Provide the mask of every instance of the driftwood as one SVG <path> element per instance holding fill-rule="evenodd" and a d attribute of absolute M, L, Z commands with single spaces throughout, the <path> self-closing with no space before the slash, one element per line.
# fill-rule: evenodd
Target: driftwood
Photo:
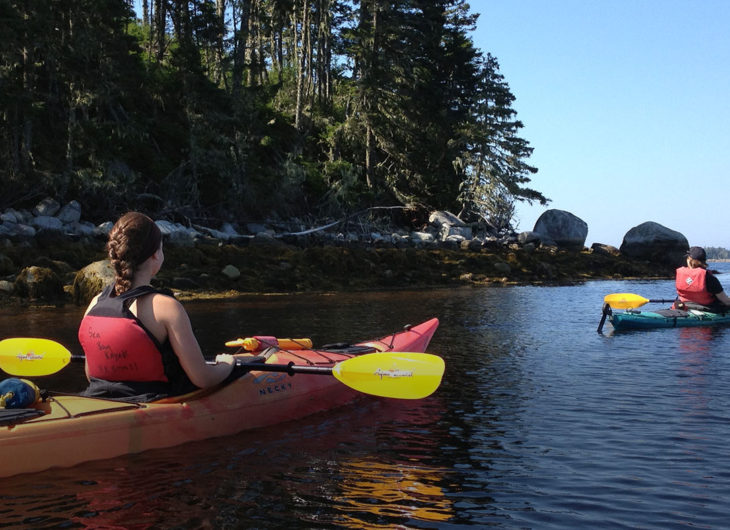
<path fill-rule="evenodd" d="M 309 229 L 302 231 L 277 234 L 275 237 L 292 236 L 298 236 L 305 235 L 329 229 L 340 224 L 346 224 L 352 219 L 373 210 L 383 210 L 402 209 L 406 209 L 408 206 L 380 206 L 376 207 L 370 207 L 348 215 L 343 218 L 327 224 L 325 225 Z"/>

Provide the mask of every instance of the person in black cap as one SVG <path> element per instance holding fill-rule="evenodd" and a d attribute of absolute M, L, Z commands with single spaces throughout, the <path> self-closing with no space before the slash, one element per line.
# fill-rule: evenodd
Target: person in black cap
<path fill-rule="evenodd" d="M 676 270 L 676 278 L 675 282 L 679 300 L 673 305 L 677 308 L 685 308 L 689 303 L 709 308 L 713 311 L 726 312 L 730 307 L 730 298 L 726 295 L 720 282 L 711 272 L 707 270 L 706 253 L 702 247 L 694 246 L 689 249 L 686 258 L 686 266 L 680 267 Z"/>

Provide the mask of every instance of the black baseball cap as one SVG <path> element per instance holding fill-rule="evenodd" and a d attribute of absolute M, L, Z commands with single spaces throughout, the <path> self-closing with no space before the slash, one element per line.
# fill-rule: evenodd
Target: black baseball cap
<path fill-rule="evenodd" d="M 691 258 L 702 262 L 706 262 L 706 251 L 701 247 L 695 246 L 691 247 L 687 253 L 687 256 Z"/>

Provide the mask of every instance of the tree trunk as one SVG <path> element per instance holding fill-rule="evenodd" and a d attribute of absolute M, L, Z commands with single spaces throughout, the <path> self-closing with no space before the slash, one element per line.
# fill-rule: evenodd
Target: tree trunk
<path fill-rule="evenodd" d="M 142 17 L 143 25 L 149 27 L 150 25 L 149 0 L 142 0 Z"/>
<path fill-rule="evenodd" d="M 165 51 L 166 25 L 166 4 L 165 0 L 154 0 L 154 24 L 151 30 L 151 39 L 154 34 L 154 49 L 157 62 L 162 62 Z"/>
<path fill-rule="evenodd" d="M 366 179 L 366 183 L 369 189 L 374 189 L 374 156 L 372 142 L 373 144 L 373 135 L 372 128 L 368 125 L 366 129 L 366 150 L 365 157 Z"/>
<path fill-rule="evenodd" d="M 224 56 L 225 54 L 224 48 L 225 26 L 225 0 L 216 0 L 216 15 L 219 25 L 219 30 L 216 36 L 216 43 L 214 73 L 214 80 L 217 86 L 223 85 L 227 91 L 228 86 L 227 78 L 223 71 Z"/>
<path fill-rule="evenodd" d="M 303 0 L 302 13 L 301 33 L 299 38 L 295 37 L 294 42 L 295 49 L 299 49 L 299 56 L 297 72 L 297 87 L 296 98 L 295 121 L 295 128 L 300 131 L 303 109 L 303 97 L 307 59 L 307 51 L 305 46 L 306 38 L 306 33 L 309 22 L 308 11 L 308 0 Z M 293 29 L 296 35 L 296 14 L 294 20 Z M 296 46 L 298 42 L 302 42 L 300 46 Z"/>
<path fill-rule="evenodd" d="M 249 2 L 235 3 L 240 5 L 239 20 L 238 28 L 236 31 L 235 28 L 232 75 L 232 91 L 237 94 L 244 85 L 245 72 L 246 68 L 246 48 L 248 39 L 251 9 L 250 1 Z M 234 25 L 235 23 L 235 11 L 234 13 Z"/>

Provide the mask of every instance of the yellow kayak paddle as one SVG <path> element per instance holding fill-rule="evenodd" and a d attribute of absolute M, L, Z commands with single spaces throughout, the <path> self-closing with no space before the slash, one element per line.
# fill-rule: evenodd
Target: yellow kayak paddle
<path fill-rule="evenodd" d="M 382 397 L 406 399 L 420 399 L 432 394 L 439 386 L 446 366 L 442 358 L 433 354 L 406 352 L 381 352 L 356 356 L 337 363 L 333 367 L 287 364 L 275 364 L 238 362 L 236 369 L 244 372 L 255 371 L 285 372 L 291 375 L 298 374 L 332 375 L 342 383 L 358 391 Z M 13 376 L 43 376 L 58 372 L 71 361 L 84 361 L 84 356 L 74 356 L 62 345 L 52 340 L 39 338 L 11 338 L 0 341 L 0 369 Z"/>
<path fill-rule="evenodd" d="M 674 302 L 674 299 L 648 299 L 636 294 L 628 293 L 615 293 L 604 296 L 604 304 L 608 304 L 612 309 L 631 309 L 640 307 L 648 303 L 670 303 Z"/>

